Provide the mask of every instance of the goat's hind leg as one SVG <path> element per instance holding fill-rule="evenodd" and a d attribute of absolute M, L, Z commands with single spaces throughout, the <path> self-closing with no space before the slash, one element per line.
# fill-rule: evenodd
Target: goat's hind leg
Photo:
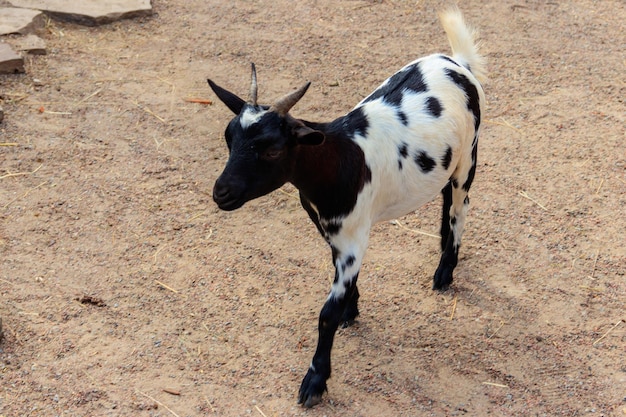
<path fill-rule="evenodd" d="M 469 205 L 469 201 L 468 192 L 471 186 L 474 176 L 476 168 L 476 155 L 477 143 L 475 140 L 468 170 L 467 168 L 460 179 L 462 183 L 459 182 L 459 178 L 453 176 L 442 191 L 443 197 L 443 208 L 441 232 L 442 238 L 441 243 L 442 249 L 442 253 L 439 265 L 434 276 L 433 289 L 441 290 L 445 290 L 449 287 L 453 280 L 453 272 L 458 262 L 458 254 L 464 227 L 465 220 Z"/>

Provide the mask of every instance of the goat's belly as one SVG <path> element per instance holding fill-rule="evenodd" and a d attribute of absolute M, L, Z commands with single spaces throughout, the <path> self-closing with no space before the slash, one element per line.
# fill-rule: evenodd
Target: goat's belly
<path fill-rule="evenodd" d="M 375 199 L 374 205 L 373 218 L 374 223 L 393 219 L 401 217 L 416 210 L 420 207 L 431 201 L 438 196 L 441 190 L 447 182 L 447 177 L 441 177 L 433 175 L 429 178 L 410 185 L 402 184 L 396 187 L 389 184 L 381 186 L 381 191 Z"/>
<path fill-rule="evenodd" d="M 417 210 L 417 209 L 435 198 L 436 194 L 427 197 L 411 199 L 405 199 L 394 204 L 386 206 L 378 215 L 375 219 L 374 222 L 386 221 L 398 218 Z"/>

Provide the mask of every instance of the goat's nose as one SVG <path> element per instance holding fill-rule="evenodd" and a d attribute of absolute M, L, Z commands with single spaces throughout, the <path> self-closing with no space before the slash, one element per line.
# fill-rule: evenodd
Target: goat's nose
<path fill-rule="evenodd" d="M 228 197 L 229 193 L 229 187 L 219 181 L 217 181 L 214 186 L 213 191 L 213 199 L 217 202 L 222 201 Z"/>

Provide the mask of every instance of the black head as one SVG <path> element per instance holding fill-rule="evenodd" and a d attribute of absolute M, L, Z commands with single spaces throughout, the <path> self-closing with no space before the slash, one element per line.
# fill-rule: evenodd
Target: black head
<path fill-rule="evenodd" d="M 226 167 L 216 182 L 213 191 L 213 199 L 222 210 L 234 210 L 251 200 L 274 191 L 292 178 L 295 167 L 295 154 L 299 146 L 320 145 L 324 140 L 324 134 L 307 126 L 301 121 L 290 116 L 288 112 L 306 92 L 310 83 L 276 101 L 272 106 L 258 105 L 256 101 L 257 96 L 256 73 L 253 63 L 250 98 L 248 102 L 208 80 L 209 84 L 217 96 L 235 115 L 226 128 L 225 137 L 230 154 Z"/>

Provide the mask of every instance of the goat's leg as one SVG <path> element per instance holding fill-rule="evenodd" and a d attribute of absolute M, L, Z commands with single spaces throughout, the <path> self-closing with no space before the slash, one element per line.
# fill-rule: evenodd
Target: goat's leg
<path fill-rule="evenodd" d="M 318 344 L 309 369 L 300 386 L 298 402 L 309 408 L 320 402 L 323 394 L 327 389 L 326 382 L 331 374 L 331 352 L 335 334 L 340 324 L 345 323 L 351 324 L 359 313 L 357 304 L 359 296 L 357 285 L 357 280 L 367 241 L 367 233 L 363 233 L 364 237 L 357 245 L 347 245 L 342 249 L 340 245 L 331 243 L 336 271 L 331 291 L 320 313 L 318 326 L 319 332 Z"/>
<path fill-rule="evenodd" d="M 441 237 L 441 248 L 442 252 L 445 251 L 450 230 L 450 209 L 452 205 L 452 182 L 449 180 L 445 187 L 441 191 L 443 199 L 442 210 L 442 217 L 440 233 Z"/>
<path fill-rule="evenodd" d="M 442 191 L 444 198 L 444 212 L 442 218 L 442 223 L 447 221 L 448 225 L 441 224 L 443 251 L 438 268 L 435 273 L 434 278 L 433 289 L 442 290 L 447 289 L 453 280 L 453 271 L 458 262 L 458 254 L 464 227 L 465 220 L 469 205 L 469 201 L 468 192 L 471 186 L 474 176 L 476 168 L 477 144 L 477 136 L 474 141 L 470 160 L 465 163 L 466 170 L 457 169 L 458 177 L 454 176 Z M 447 236 L 444 243 L 444 234 L 447 230 Z M 446 205 L 448 205 L 447 216 L 446 213 Z"/>
<path fill-rule="evenodd" d="M 335 334 L 342 319 L 342 314 L 346 307 L 350 298 L 348 293 L 357 287 L 355 285 L 348 288 L 345 296 L 339 299 L 334 299 L 331 295 L 324 305 L 319 316 L 319 337 L 316 351 L 310 366 L 300 386 L 298 403 L 302 404 L 306 407 L 312 407 L 320 402 L 323 394 L 327 389 L 326 381 L 331 376 L 331 352 Z"/>
<path fill-rule="evenodd" d="M 340 321 L 341 328 L 346 328 L 354 324 L 356 318 L 359 314 L 358 305 L 358 300 L 360 296 L 357 287 L 355 283 L 354 289 L 351 294 L 347 303 Z"/>

